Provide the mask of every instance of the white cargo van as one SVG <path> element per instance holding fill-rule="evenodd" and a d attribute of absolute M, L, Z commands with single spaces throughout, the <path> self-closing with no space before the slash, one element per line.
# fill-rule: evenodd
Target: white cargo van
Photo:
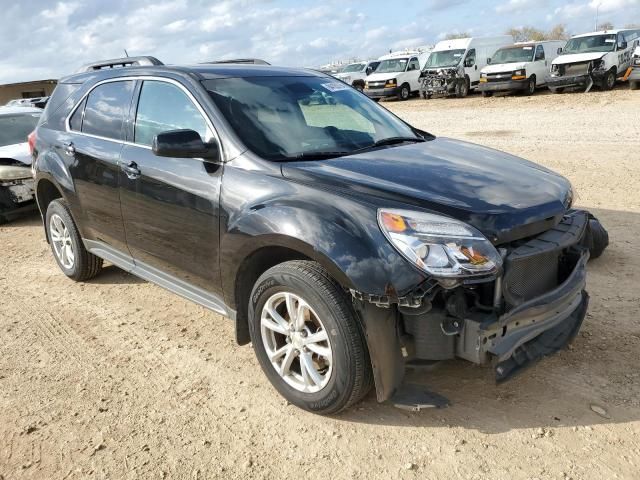
<path fill-rule="evenodd" d="M 635 50 L 634 54 L 632 58 L 632 65 L 628 74 L 629 88 L 632 90 L 636 90 L 640 88 L 640 45 Z"/>
<path fill-rule="evenodd" d="M 380 63 L 379 59 L 371 61 L 367 61 L 352 63 L 345 66 L 337 73 L 333 75 L 335 77 L 361 91 L 363 91 L 366 77 L 375 71 Z"/>
<path fill-rule="evenodd" d="M 623 77 L 631 64 L 633 53 L 640 37 L 640 30 L 628 29 L 624 30 L 612 30 L 595 32 L 574 36 L 566 44 L 560 55 L 552 62 L 548 85 L 552 92 L 561 93 L 567 87 L 585 87 L 588 92 L 594 84 L 606 90 L 614 89 L 617 77 Z"/>
<path fill-rule="evenodd" d="M 500 48 L 492 55 L 490 64 L 481 69 L 480 82 L 478 89 L 485 97 L 491 96 L 494 92 L 503 91 L 520 91 L 532 96 L 537 87 L 545 84 L 551 63 L 558 55 L 558 51 L 565 45 L 566 41 L 540 41 L 538 42 L 522 42 Z"/>
<path fill-rule="evenodd" d="M 374 72 L 366 78 L 364 93 L 371 98 L 377 101 L 382 98 L 396 97 L 401 100 L 407 100 L 414 93 L 418 93 L 420 88 L 420 73 L 429 55 L 429 51 L 408 51 L 391 53 L 379 58 L 380 63 Z"/>
<path fill-rule="evenodd" d="M 481 69 L 487 65 L 487 60 L 499 48 L 513 43 L 512 36 L 480 37 L 446 40 L 438 43 L 433 50 L 421 74 L 421 92 L 424 98 L 430 98 L 435 94 L 454 94 L 458 97 L 464 97 L 472 90 L 476 89 L 479 85 Z"/>

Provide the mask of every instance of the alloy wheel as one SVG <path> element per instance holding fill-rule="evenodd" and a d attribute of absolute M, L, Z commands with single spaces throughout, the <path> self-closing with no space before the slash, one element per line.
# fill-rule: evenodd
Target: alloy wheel
<path fill-rule="evenodd" d="M 50 239 L 52 243 L 55 254 L 60 263 L 65 269 L 70 270 L 74 267 L 75 261 L 75 255 L 70 232 L 63 220 L 58 214 L 53 214 L 50 219 L 49 228 Z"/>
<path fill-rule="evenodd" d="M 271 364 L 281 378 L 291 387 L 301 392 L 308 393 L 318 392 L 326 386 L 331 376 L 333 363 L 333 355 L 328 333 L 319 317 L 304 299 L 292 292 L 279 292 L 269 298 L 262 309 L 260 322 L 262 343 Z"/>

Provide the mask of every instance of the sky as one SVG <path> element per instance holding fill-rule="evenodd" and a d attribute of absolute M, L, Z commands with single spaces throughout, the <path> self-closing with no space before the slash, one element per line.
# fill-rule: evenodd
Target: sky
<path fill-rule="evenodd" d="M 0 0 L 3 13 L 0 19 L 0 84 L 40 79 L 57 78 L 73 73 L 83 64 L 91 61 L 124 56 L 125 48 L 129 55 L 153 55 L 166 63 L 187 64 L 213 60 L 245 57 L 262 58 L 273 64 L 292 66 L 316 66 L 338 60 L 354 58 L 373 58 L 394 50 L 433 44 L 448 33 L 465 32 L 478 36 L 503 34 L 509 27 L 533 26 L 544 30 L 562 22 L 572 34 L 592 31 L 598 9 L 600 22 L 608 21 L 619 27 L 632 23 L 640 23 L 640 0 L 500 0 L 493 2 L 482 0 L 328 0 L 324 1 L 288 0 L 73 0 L 56 2 L 51 0 Z"/>

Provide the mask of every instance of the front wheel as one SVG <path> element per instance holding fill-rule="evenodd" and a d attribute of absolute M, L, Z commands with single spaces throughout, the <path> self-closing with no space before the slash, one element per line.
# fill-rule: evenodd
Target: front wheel
<path fill-rule="evenodd" d="M 534 76 L 533 76 L 529 79 L 525 93 L 528 97 L 534 94 L 536 89 L 536 80 Z"/>
<path fill-rule="evenodd" d="M 62 199 L 51 201 L 47 209 L 45 223 L 47 236 L 55 259 L 63 273 L 68 277 L 76 281 L 86 281 L 96 276 L 102 268 L 103 260 L 87 251 L 82 242 L 81 237 L 66 203 Z"/>
<path fill-rule="evenodd" d="M 468 95 L 469 91 L 469 83 L 467 79 L 463 79 L 456 84 L 455 90 L 455 94 L 457 98 L 464 98 Z"/>
<path fill-rule="evenodd" d="M 603 84 L 604 89 L 608 91 L 613 89 L 615 86 L 616 79 L 616 75 L 614 70 L 610 70 L 607 74 L 605 78 L 605 80 Z"/>
<path fill-rule="evenodd" d="M 319 414 L 333 414 L 345 409 L 362 399 L 369 391 L 373 383 L 371 366 L 363 332 L 344 291 L 318 263 L 307 261 L 289 261 L 271 268 L 260 277 L 254 286 L 249 303 L 250 334 L 257 358 L 268 379 L 283 397 L 300 408 Z"/>
<path fill-rule="evenodd" d="M 410 86 L 407 84 L 403 84 L 400 88 L 400 90 L 398 95 L 398 99 L 401 100 L 408 100 L 411 94 Z"/>

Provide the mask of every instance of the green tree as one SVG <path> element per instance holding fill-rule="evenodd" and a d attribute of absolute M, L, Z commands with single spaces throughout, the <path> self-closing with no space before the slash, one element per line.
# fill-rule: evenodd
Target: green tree
<path fill-rule="evenodd" d="M 545 31 L 529 26 L 517 28 L 510 28 L 506 33 L 507 35 L 511 35 L 515 42 L 535 41 L 554 40 L 558 40 L 567 39 L 569 36 L 564 25 L 562 24 L 558 24 L 548 31 Z"/>
<path fill-rule="evenodd" d="M 612 22 L 607 21 L 607 22 L 600 23 L 597 27 L 598 32 L 599 31 L 604 30 L 611 30 L 615 28 Z"/>

